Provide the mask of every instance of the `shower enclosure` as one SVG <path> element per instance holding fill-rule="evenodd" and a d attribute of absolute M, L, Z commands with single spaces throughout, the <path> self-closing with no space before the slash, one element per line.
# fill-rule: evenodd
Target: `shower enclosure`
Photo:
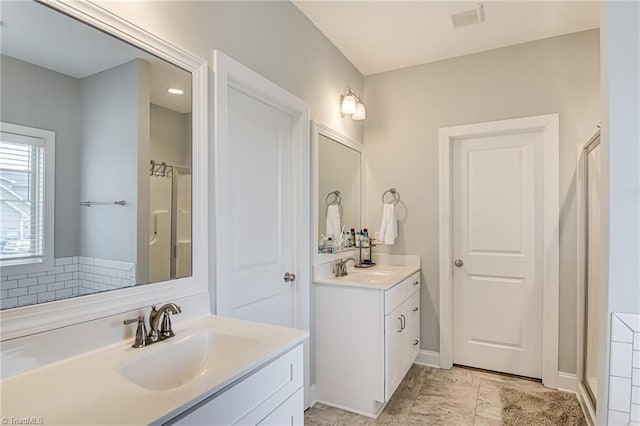
<path fill-rule="evenodd" d="M 171 165 L 164 162 L 158 163 L 152 160 L 150 164 L 150 195 L 149 274 L 150 281 L 154 282 L 177 278 L 191 276 L 191 169 L 184 167 Z"/>
<path fill-rule="evenodd" d="M 579 152 L 578 175 L 581 182 L 579 189 L 582 200 L 579 207 L 581 214 L 581 222 L 579 232 L 580 238 L 579 247 L 581 252 L 578 254 L 581 267 L 579 273 L 583 276 L 580 280 L 579 303 L 582 326 L 581 352 L 583 357 L 579 360 L 580 378 L 580 390 L 591 405 L 591 409 L 595 412 L 598 398 L 598 382 L 597 373 L 599 361 L 599 348 L 601 344 L 601 337 L 599 327 L 599 320 L 602 307 L 599 305 L 602 275 L 602 258 L 603 260 L 601 233 L 601 198 L 602 190 L 600 134 L 598 131 Z"/>

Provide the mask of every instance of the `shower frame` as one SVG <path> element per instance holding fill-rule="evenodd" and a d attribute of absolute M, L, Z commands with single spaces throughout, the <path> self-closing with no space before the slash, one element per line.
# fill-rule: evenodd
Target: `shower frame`
<path fill-rule="evenodd" d="M 585 383 L 585 374 L 587 350 L 586 351 L 588 318 L 588 257 L 588 228 L 589 224 L 588 209 L 588 185 L 589 181 L 588 166 L 588 156 L 600 143 L 600 129 L 585 143 L 577 145 L 576 178 L 577 230 L 577 365 L 576 379 L 578 400 L 583 407 L 583 411 L 588 418 L 590 424 L 595 424 L 597 401 L 597 395 L 594 395 L 589 385 Z"/>
<path fill-rule="evenodd" d="M 170 170 L 171 188 L 171 198 L 170 202 L 171 208 L 171 224 L 170 247 L 170 270 L 169 279 L 175 279 L 177 275 L 178 242 L 177 238 L 178 218 L 178 175 L 191 175 L 192 173 L 190 167 L 172 165 L 165 163 L 158 163 L 154 161 L 151 161 L 150 177 L 167 178 L 164 171 L 162 175 L 155 173 L 157 167 L 164 168 L 165 171 Z M 192 209 L 190 205 L 190 212 Z"/>

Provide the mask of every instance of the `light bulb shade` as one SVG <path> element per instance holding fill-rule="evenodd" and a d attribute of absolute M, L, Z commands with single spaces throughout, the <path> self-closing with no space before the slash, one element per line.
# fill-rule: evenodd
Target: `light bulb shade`
<path fill-rule="evenodd" d="M 364 120 L 366 117 L 366 112 L 364 104 L 362 102 L 358 102 L 356 106 L 356 110 L 352 116 L 351 118 L 354 120 Z"/>
<path fill-rule="evenodd" d="M 341 107 L 341 110 L 342 114 L 354 114 L 356 111 L 356 99 L 354 95 L 349 94 L 345 96 L 344 96 Z"/>

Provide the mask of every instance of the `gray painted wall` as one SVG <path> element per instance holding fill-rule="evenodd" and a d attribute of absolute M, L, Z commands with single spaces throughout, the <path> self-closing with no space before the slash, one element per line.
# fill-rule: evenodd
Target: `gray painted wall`
<path fill-rule="evenodd" d="M 368 117 L 365 123 L 365 151 L 367 163 L 367 225 L 375 230 L 379 226 L 382 209 L 379 197 L 389 187 L 398 188 L 403 201 L 399 211 L 399 238 L 390 253 L 420 254 L 423 260 L 422 325 L 422 349 L 439 351 L 438 186 L 438 131 L 440 127 L 553 113 L 560 113 L 560 302 L 559 367 L 562 372 L 576 373 L 576 223 L 575 178 L 576 145 L 587 141 L 595 132 L 599 119 L 599 31 L 592 30 L 369 76 L 365 77 L 365 93 Z"/>
<path fill-rule="evenodd" d="M 80 194 L 81 200 L 101 201 L 126 200 L 127 206 L 101 206 L 82 209 L 80 219 L 80 252 L 85 256 L 139 263 L 140 274 L 149 268 L 138 259 L 138 214 L 146 214 L 147 225 L 143 229 L 148 233 L 148 198 L 139 198 L 145 202 L 137 205 L 141 183 L 146 182 L 148 194 L 148 169 L 143 168 L 144 182 L 139 182 L 139 163 L 148 163 L 148 141 L 149 105 L 148 84 L 140 84 L 143 76 L 149 73 L 148 64 L 138 59 L 88 77 L 81 80 L 82 96 L 82 116 L 83 128 L 81 158 L 82 166 Z M 147 128 L 145 141 L 143 127 Z"/>
<path fill-rule="evenodd" d="M 190 166 L 191 160 L 191 151 L 190 147 L 191 143 L 190 132 L 186 127 L 191 125 L 191 113 L 183 114 L 151 103 L 150 108 L 150 120 L 151 124 L 150 141 L 150 151 L 149 158 L 158 162 L 166 162 L 172 165 L 177 165 Z"/>
<path fill-rule="evenodd" d="M 99 0 L 98 4 L 131 22 L 170 42 L 203 58 L 212 66 L 213 50 L 218 49 L 309 103 L 312 117 L 340 132 L 357 140 L 362 140 L 362 122 L 340 117 L 339 96 L 350 86 L 359 93 L 363 92 L 363 77 L 332 43 L 289 1 L 266 2 L 260 1 L 179 1 L 145 2 L 136 1 L 118 2 Z M 210 84 L 209 89 L 212 94 L 214 84 Z"/>
<path fill-rule="evenodd" d="M 55 208 L 55 257 L 65 257 L 78 255 L 79 243 L 79 211 L 78 204 L 80 173 L 81 122 L 78 118 L 80 114 L 80 85 L 77 79 L 10 57 L 2 55 L 0 61 L 1 95 L 0 121 L 56 131 L 56 152 L 55 177 L 56 181 Z"/>

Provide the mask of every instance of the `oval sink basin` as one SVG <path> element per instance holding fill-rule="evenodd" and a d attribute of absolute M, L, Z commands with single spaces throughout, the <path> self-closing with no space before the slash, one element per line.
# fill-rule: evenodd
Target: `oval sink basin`
<path fill-rule="evenodd" d="M 137 349 L 141 351 L 150 350 L 148 354 L 142 355 L 122 366 L 119 370 L 120 375 L 126 379 L 146 389 L 156 391 L 169 390 L 184 385 L 197 378 L 217 369 L 223 368 L 240 352 L 250 350 L 259 345 L 259 340 L 241 336 L 223 334 L 212 331 L 204 331 L 182 338 L 175 337 L 170 340 L 156 343 L 152 347 Z"/>
<path fill-rule="evenodd" d="M 344 277 L 341 277 L 342 280 L 361 283 L 374 284 L 378 283 L 385 282 L 396 273 L 390 271 L 370 270 L 354 270 Z"/>

